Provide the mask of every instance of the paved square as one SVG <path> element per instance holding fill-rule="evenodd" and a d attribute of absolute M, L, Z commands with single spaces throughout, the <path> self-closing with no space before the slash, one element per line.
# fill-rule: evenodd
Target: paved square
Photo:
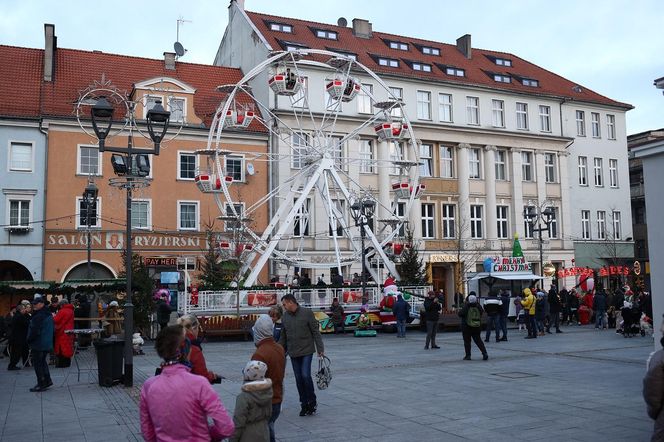
<path fill-rule="evenodd" d="M 288 362 L 283 409 L 275 428 L 279 441 L 454 441 L 458 440 L 523 441 L 648 441 L 653 424 L 646 415 L 641 393 L 645 362 L 654 345 L 651 338 L 624 338 L 613 331 L 596 331 L 589 326 L 562 328 L 566 333 L 526 341 L 517 330 L 509 330 L 509 342 L 487 343 L 490 360 L 484 362 L 474 347 L 472 361 L 462 361 L 463 345 L 460 333 L 439 333 L 438 340 L 441 350 L 423 350 L 425 334 L 409 329 L 406 339 L 396 339 L 394 334 L 381 333 L 375 338 L 355 338 L 350 335 L 324 336 L 327 354 L 332 360 L 333 380 L 328 390 L 317 392 L 319 405 L 317 416 L 301 417 L 291 368 Z M 139 386 L 133 389 L 98 387 L 95 372 L 83 373 L 78 383 L 75 369 L 50 369 L 55 386 L 45 393 L 31 393 L 27 390 L 35 384 L 34 370 L 6 371 L 6 357 L 0 371 L 0 441 L 102 441 L 141 440 L 137 407 Z M 205 343 L 204 351 L 209 367 L 229 378 L 214 387 L 231 413 L 242 381 L 241 370 L 254 350 L 253 342 L 224 342 Z M 147 355 L 135 357 L 136 384 L 142 383 L 160 362 L 149 343 L 145 348 Z M 93 349 L 80 353 L 81 364 L 94 363 Z"/>

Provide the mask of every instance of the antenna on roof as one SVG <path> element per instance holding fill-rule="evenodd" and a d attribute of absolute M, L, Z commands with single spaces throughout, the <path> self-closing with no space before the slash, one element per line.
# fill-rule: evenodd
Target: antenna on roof
<path fill-rule="evenodd" d="M 183 19 L 183 18 L 184 17 L 180 16 L 177 21 L 176 41 L 174 44 L 174 50 L 178 58 L 184 56 L 187 51 L 179 41 L 179 29 L 181 24 L 188 23 L 192 23 L 192 21 Z"/>
<path fill-rule="evenodd" d="M 342 27 L 346 27 L 347 25 L 347 21 L 344 17 L 340 17 L 337 22 L 338 26 Z"/>

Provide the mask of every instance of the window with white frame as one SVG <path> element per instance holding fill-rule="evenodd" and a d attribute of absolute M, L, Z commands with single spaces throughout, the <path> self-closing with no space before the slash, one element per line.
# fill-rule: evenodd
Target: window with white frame
<path fill-rule="evenodd" d="M 606 238 L 606 212 L 604 211 L 597 211 L 597 238 L 602 240 Z"/>
<path fill-rule="evenodd" d="M 186 102 L 184 98 L 179 98 L 169 97 L 168 104 L 168 109 L 171 113 L 169 118 L 171 122 L 184 122 L 186 115 L 185 111 L 186 109 Z"/>
<path fill-rule="evenodd" d="M 101 198 L 97 198 L 89 203 L 89 207 L 86 203 L 85 199 L 81 197 L 77 197 L 76 202 L 78 216 L 76 220 L 76 229 L 87 228 L 88 216 L 88 209 L 89 211 L 90 228 L 101 228 Z"/>
<path fill-rule="evenodd" d="M 178 179 L 183 180 L 191 180 L 195 179 L 197 159 L 197 155 L 193 153 L 185 152 L 178 152 Z"/>
<path fill-rule="evenodd" d="M 421 49 L 422 53 L 428 55 L 440 56 L 440 50 L 437 48 L 435 48 L 424 46 Z"/>
<path fill-rule="evenodd" d="M 441 178 L 454 178 L 454 152 L 452 147 L 440 145 L 440 150 Z"/>
<path fill-rule="evenodd" d="M 446 67 L 445 71 L 447 75 L 455 76 L 460 77 L 464 77 L 465 75 L 465 70 L 463 69 L 458 68 L 454 67 Z"/>
<path fill-rule="evenodd" d="M 292 147 L 291 168 L 296 169 L 301 169 L 303 166 L 303 158 L 306 151 L 306 147 L 309 141 L 309 135 L 304 133 L 292 132 Z"/>
<path fill-rule="evenodd" d="M 479 205 L 470 205 L 470 222 L 471 238 L 475 239 L 479 239 L 483 238 L 483 206 Z"/>
<path fill-rule="evenodd" d="M 603 182 L 603 162 L 602 158 L 594 158 L 594 182 L 595 186 L 600 187 L 604 185 Z"/>
<path fill-rule="evenodd" d="M 328 138 L 330 144 L 329 147 L 332 152 L 334 162 L 337 167 L 342 170 L 347 170 L 347 161 L 345 153 L 345 145 L 342 141 L 342 137 L 338 136 L 335 136 Z"/>
<path fill-rule="evenodd" d="M 590 211 L 586 210 L 582 210 L 581 215 L 582 239 L 586 239 L 587 240 L 591 239 L 591 228 Z"/>
<path fill-rule="evenodd" d="M 396 210 L 393 202 L 392 204 L 392 213 L 396 216 L 402 219 L 406 217 L 406 202 L 396 202 Z M 402 223 L 397 234 L 400 238 L 405 236 L 405 223 Z"/>
<path fill-rule="evenodd" d="M 243 225 L 244 209 L 244 203 L 233 203 L 235 204 L 226 203 L 225 208 L 225 215 L 228 220 L 225 221 L 224 231 L 230 232 L 242 229 Z"/>
<path fill-rule="evenodd" d="M 469 163 L 469 178 L 480 179 L 481 177 L 481 168 L 480 149 L 474 148 L 468 149 Z"/>
<path fill-rule="evenodd" d="M 394 41 L 390 41 L 389 43 L 389 47 L 392 49 L 396 49 L 404 51 L 408 51 L 408 44 L 400 42 Z"/>
<path fill-rule="evenodd" d="M 534 79 L 523 78 L 521 81 L 524 86 L 534 87 L 538 87 L 539 85 L 539 81 Z"/>
<path fill-rule="evenodd" d="M 504 110 L 504 100 L 498 100 L 494 99 L 492 102 L 493 126 L 496 127 L 505 127 Z"/>
<path fill-rule="evenodd" d="M 291 25 L 279 23 L 273 23 L 270 23 L 270 29 L 274 31 L 284 32 L 287 33 L 291 33 L 293 32 L 293 28 Z"/>
<path fill-rule="evenodd" d="M 576 113 L 576 118 L 577 136 L 586 136 L 585 119 L 585 112 L 583 111 L 577 110 Z"/>
<path fill-rule="evenodd" d="M 311 200 L 307 198 L 299 209 L 295 214 L 293 225 L 293 236 L 298 237 L 309 236 L 310 214 L 310 204 Z"/>
<path fill-rule="evenodd" d="M 333 31 L 325 30 L 316 30 L 316 36 L 319 38 L 334 40 L 337 40 L 337 32 Z"/>
<path fill-rule="evenodd" d="M 507 169 L 507 150 L 499 149 L 494 152 L 495 162 L 495 180 L 508 180 Z"/>
<path fill-rule="evenodd" d="M 147 118 L 147 112 L 152 109 L 156 106 L 158 100 L 162 103 L 162 107 L 164 103 L 163 98 L 164 97 L 159 96 L 149 95 L 145 95 L 144 97 L 145 101 L 144 112 L 144 118 Z"/>
<path fill-rule="evenodd" d="M 498 239 L 506 239 L 510 237 L 509 231 L 508 218 L 509 210 L 509 206 L 500 205 L 496 207 L 497 236 Z"/>
<path fill-rule="evenodd" d="M 290 52 L 305 49 L 307 49 L 307 46 L 298 43 L 288 42 L 284 42 L 285 50 Z"/>
<path fill-rule="evenodd" d="M 245 180 L 244 171 L 244 157 L 236 155 L 225 155 L 225 172 L 227 176 L 232 176 L 234 181 L 238 182 L 242 182 Z"/>
<path fill-rule="evenodd" d="M 427 91 L 423 91 L 417 90 L 417 118 L 424 120 L 431 120 L 431 93 Z"/>
<path fill-rule="evenodd" d="M 394 59 L 384 58 L 378 58 L 378 63 L 380 66 L 395 67 L 395 68 L 399 67 L 399 61 Z"/>
<path fill-rule="evenodd" d="M 413 62 L 412 65 L 413 70 L 418 71 L 427 72 L 431 72 L 433 67 L 429 64 Z"/>
<path fill-rule="evenodd" d="M 618 186 L 618 160 L 616 159 L 609 159 L 609 169 L 610 187 L 615 188 L 619 187 Z"/>
<path fill-rule="evenodd" d="M 404 153 L 403 145 L 397 142 L 391 142 L 389 145 L 389 150 L 390 162 L 394 165 L 390 169 L 390 174 L 394 175 L 398 175 L 400 172 L 400 168 L 394 163 L 404 160 L 403 151 Z"/>
<path fill-rule="evenodd" d="M 551 206 L 547 208 L 552 212 L 551 221 L 551 222 L 549 226 L 549 238 L 558 238 L 558 208 L 556 207 Z"/>
<path fill-rule="evenodd" d="M 197 231 L 199 228 L 198 222 L 199 218 L 199 201 L 178 201 L 178 230 L 186 230 Z"/>
<path fill-rule="evenodd" d="M 357 96 L 358 108 L 358 113 L 364 113 L 369 114 L 373 113 L 372 100 L 373 88 L 372 84 L 365 84 L 363 83 Z"/>
<path fill-rule="evenodd" d="M 533 153 L 529 151 L 521 151 L 522 173 L 522 180 L 530 182 L 534 181 L 533 164 Z"/>
<path fill-rule="evenodd" d="M 77 174 L 84 175 L 101 175 L 101 154 L 100 154 L 97 146 L 88 146 L 80 145 L 78 147 L 77 170 Z"/>
<path fill-rule="evenodd" d="M 557 182 L 557 157 L 555 153 L 544 153 L 545 167 L 545 181 L 548 183 L 553 183 Z"/>
<path fill-rule="evenodd" d="M 420 162 L 421 160 L 420 169 L 420 177 L 431 177 L 433 170 L 433 153 L 432 155 L 433 147 L 431 144 L 420 144 Z"/>
<path fill-rule="evenodd" d="M 31 172 L 33 168 L 33 144 L 24 142 L 10 142 L 9 151 L 9 171 Z"/>
<path fill-rule="evenodd" d="M 516 102 L 516 109 L 517 129 L 524 130 L 528 130 L 528 107 L 526 103 Z"/>
<path fill-rule="evenodd" d="M 592 112 L 591 115 L 591 127 L 592 137 L 595 138 L 600 138 L 601 134 L 600 133 L 600 114 L 598 113 Z"/>
<path fill-rule="evenodd" d="M 31 199 L 27 198 L 23 199 L 17 196 L 8 196 L 8 224 L 10 228 L 15 227 L 19 227 L 26 228 L 30 227 L 31 219 Z"/>
<path fill-rule="evenodd" d="M 338 213 L 332 215 L 332 224 L 328 223 L 328 236 L 332 237 L 336 235 L 336 237 L 343 237 L 343 227 L 340 219 L 345 219 L 345 201 L 333 199 L 332 203 L 334 207 Z"/>
<path fill-rule="evenodd" d="M 475 125 L 479 125 L 480 110 L 479 107 L 479 98 L 475 97 L 467 96 L 467 124 Z"/>
<path fill-rule="evenodd" d="M 396 99 L 398 100 L 402 100 L 403 98 L 403 90 L 402 88 L 394 87 L 389 87 L 389 91 L 391 95 L 390 100 Z M 391 116 L 396 117 L 402 117 L 402 111 L 401 107 L 397 106 L 392 108 L 391 112 Z"/>
<path fill-rule="evenodd" d="M 494 74 L 493 77 L 494 81 L 498 82 L 507 83 L 511 83 L 511 77 L 507 75 L 499 74 Z"/>
<path fill-rule="evenodd" d="M 131 206 L 132 214 L 131 212 L 132 227 L 138 229 L 151 229 L 151 200 L 143 200 L 133 199 Z"/>
<path fill-rule="evenodd" d="M 456 207 L 454 204 L 442 204 L 442 233 L 444 239 L 452 239 L 456 237 L 456 221 L 455 217 Z"/>
<path fill-rule="evenodd" d="M 616 138 L 615 120 L 615 116 L 610 114 L 606 114 L 607 124 L 607 138 L 610 139 L 615 140 Z"/>
<path fill-rule="evenodd" d="M 622 238 L 621 227 L 621 213 L 618 211 L 613 211 L 612 213 L 613 229 L 614 240 L 621 240 Z"/>
<path fill-rule="evenodd" d="M 360 170 L 360 173 L 375 173 L 375 161 L 374 154 L 373 141 L 368 139 L 361 139 L 359 143 Z"/>
<path fill-rule="evenodd" d="M 551 110 L 550 106 L 540 105 L 539 108 L 540 131 L 545 132 L 551 132 Z"/>
<path fill-rule="evenodd" d="M 579 178 L 578 181 L 579 185 L 583 186 L 587 186 L 588 182 L 587 157 L 583 156 L 578 156 L 578 174 Z"/>
<path fill-rule="evenodd" d="M 500 66 L 511 67 L 512 65 L 512 61 L 509 59 L 499 58 L 495 58 L 495 64 Z"/>
<path fill-rule="evenodd" d="M 535 238 L 534 237 L 534 225 L 530 223 L 526 217 L 524 217 L 524 238 L 529 239 Z M 528 213 L 529 211 L 529 205 L 525 205 L 523 213 Z"/>
<path fill-rule="evenodd" d="M 304 108 L 308 108 L 308 77 L 302 76 L 300 78 L 302 81 L 302 85 L 295 95 L 290 97 L 292 107 Z M 328 93 L 325 98 L 329 97 Z"/>
<path fill-rule="evenodd" d="M 452 94 L 439 93 L 438 97 L 439 99 L 439 120 L 442 122 L 453 122 Z"/>
<path fill-rule="evenodd" d="M 428 204 L 423 203 L 421 206 L 421 212 L 422 220 L 421 218 L 422 230 L 422 238 L 435 238 L 434 225 L 434 204 Z"/>

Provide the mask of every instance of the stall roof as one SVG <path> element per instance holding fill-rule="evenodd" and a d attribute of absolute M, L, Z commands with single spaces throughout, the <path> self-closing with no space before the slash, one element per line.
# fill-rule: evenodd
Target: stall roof
<path fill-rule="evenodd" d="M 479 272 L 473 277 L 469 280 L 477 280 L 492 277 L 499 279 L 508 280 L 533 280 L 544 279 L 544 277 L 536 275 L 531 272 Z"/>

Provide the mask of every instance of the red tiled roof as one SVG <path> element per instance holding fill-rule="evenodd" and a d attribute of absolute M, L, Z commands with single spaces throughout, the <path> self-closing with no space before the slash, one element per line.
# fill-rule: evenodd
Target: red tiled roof
<path fill-rule="evenodd" d="M 577 84 L 512 54 L 488 50 L 472 48 L 472 59 L 467 59 L 454 45 L 378 32 L 373 32 L 370 39 L 356 37 L 352 31 L 352 27 L 341 27 L 336 25 L 319 23 L 246 11 L 249 18 L 274 50 L 282 50 L 281 42 L 285 41 L 300 44 L 313 49 L 339 50 L 356 54 L 358 61 L 376 73 L 414 78 L 493 88 L 502 90 L 555 97 L 619 107 L 629 109 L 633 106 L 610 99 L 582 86 L 579 91 L 574 89 Z M 454 77 L 443 72 L 437 64 L 465 69 L 465 77 Z M 328 30 L 337 32 L 337 40 L 317 38 L 312 29 Z M 399 68 L 391 68 L 378 65 L 377 56 L 399 60 Z M 269 28 L 269 22 L 292 25 L 293 33 L 274 31 Z M 432 67 L 432 73 L 412 70 L 409 62 L 429 63 Z M 390 48 L 385 41 L 395 41 L 409 44 L 409 51 L 404 51 Z M 512 83 L 497 83 L 489 73 L 511 75 Z M 440 49 L 440 56 L 424 54 L 415 45 L 425 46 Z M 512 67 L 497 66 L 491 57 L 505 58 L 512 61 Z M 524 86 L 518 78 L 534 79 L 540 83 L 538 87 Z"/>
<path fill-rule="evenodd" d="M 0 45 L 0 116 L 6 117 L 35 118 L 39 116 L 39 90 L 42 74 L 42 59 L 43 50 L 23 48 Z"/>

